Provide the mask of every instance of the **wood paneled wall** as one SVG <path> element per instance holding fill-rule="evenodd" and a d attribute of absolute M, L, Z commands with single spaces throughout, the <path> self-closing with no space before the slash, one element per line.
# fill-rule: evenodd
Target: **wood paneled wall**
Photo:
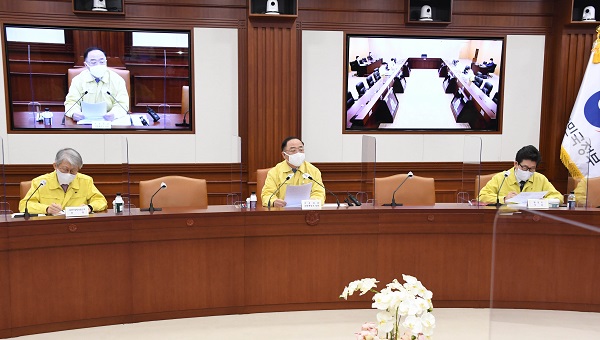
<path fill-rule="evenodd" d="M 546 36 L 540 148 L 544 159 L 541 169 L 555 184 L 559 190 L 565 191 L 567 174 L 558 157 L 558 152 L 566 124 L 580 84 L 594 34 L 594 25 L 569 24 L 568 12 L 570 1 L 526 0 L 453 0 L 452 23 L 446 26 L 414 24 L 406 24 L 407 1 L 372 0 L 366 1 L 329 0 L 299 0 L 298 19 L 270 21 L 262 19 L 247 19 L 247 0 L 181 0 L 174 2 L 125 0 L 126 16 L 96 15 L 76 15 L 72 13 L 71 0 L 23 0 L 0 2 L 0 22 L 18 24 L 63 25 L 77 27 L 91 27 L 189 29 L 199 27 L 235 28 L 239 30 L 239 129 L 242 140 L 242 165 L 245 196 L 254 183 L 256 169 L 271 166 L 280 160 L 280 143 L 285 136 L 301 134 L 301 31 L 306 30 L 333 30 L 351 33 L 415 35 L 422 36 L 503 36 L 511 34 L 542 34 Z M 426 170 L 430 168 L 440 168 L 439 164 L 415 164 L 398 163 L 379 166 L 381 175 L 416 169 L 435 177 L 440 201 L 453 201 L 463 182 L 462 164 L 454 163 L 443 164 L 445 171 Z M 354 180 L 341 180 L 337 178 L 361 178 L 361 166 L 354 164 L 328 164 L 319 164 L 327 182 L 331 181 L 334 192 L 355 191 Z M 208 178 L 212 204 L 223 201 L 219 197 L 224 190 L 213 183 L 226 183 L 232 166 L 215 167 Z M 9 165 L 7 169 L 7 182 L 13 186 L 25 173 L 30 177 L 46 171 L 34 166 Z M 490 172 L 504 170 L 508 164 L 490 162 L 482 166 Z M 156 173 L 153 169 L 163 165 L 137 165 L 135 170 L 148 175 Z M 94 176 L 95 166 L 87 166 L 86 171 Z M 190 175 L 205 177 L 202 171 L 194 171 Z"/>

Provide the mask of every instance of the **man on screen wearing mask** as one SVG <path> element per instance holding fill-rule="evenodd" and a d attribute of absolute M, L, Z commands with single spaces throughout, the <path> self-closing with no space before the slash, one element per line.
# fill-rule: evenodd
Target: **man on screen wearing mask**
<path fill-rule="evenodd" d="M 536 169 L 541 160 L 541 156 L 538 150 L 532 144 L 522 148 L 517 152 L 514 167 L 509 170 L 509 175 L 505 178 L 504 172 L 496 174 L 480 191 L 479 198 L 480 202 L 495 203 L 498 196 L 499 202 L 503 203 L 521 192 L 535 192 L 548 191 L 544 198 L 559 199 L 563 204 L 563 195 L 557 191 L 545 176 L 537 172 Z"/>
<path fill-rule="evenodd" d="M 95 186 L 91 177 L 78 172 L 84 164 L 80 155 L 75 149 L 67 148 L 58 151 L 53 164 L 55 171 L 38 177 L 32 180 L 32 185 L 28 192 L 19 204 L 19 211 L 24 212 L 27 199 L 31 196 L 27 205 L 29 212 L 35 214 L 59 214 L 65 207 L 82 206 L 87 206 L 90 212 L 107 210 L 107 202 L 105 198 Z M 43 180 L 47 183 L 40 188 L 33 194 Z"/>
<path fill-rule="evenodd" d="M 310 199 L 320 200 L 322 205 L 324 203 L 326 194 L 324 188 L 307 178 L 303 177 L 303 174 L 309 174 L 317 183 L 322 183 L 321 173 L 318 168 L 310 163 L 305 161 L 304 144 L 298 137 L 288 137 L 282 143 L 281 147 L 284 160 L 271 169 L 268 173 L 261 195 L 263 206 L 269 206 L 269 199 L 271 199 L 270 206 L 277 207 L 282 207 L 286 206 L 285 197 L 287 185 L 301 185 L 311 183 L 312 187 L 310 195 Z M 286 178 L 292 173 L 292 177 L 286 182 Z"/>
<path fill-rule="evenodd" d="M 129 107 L 129 97 L 124 79 L 113 71 L 107 68 L 107 60 L 104 51 L 96 47 L 90 47 L 84 53 L 84 64 L 86 69 L 72 79 L 70 87 L 64 103 L 66 115 L 76 121 L 78 121 L 85 118 L 81 109 L 81 102 L 94 103 L 106 102 L 107 106 L 107 112 L 103 119 L 110 121 L 123 117 L 128 113 Z"/>

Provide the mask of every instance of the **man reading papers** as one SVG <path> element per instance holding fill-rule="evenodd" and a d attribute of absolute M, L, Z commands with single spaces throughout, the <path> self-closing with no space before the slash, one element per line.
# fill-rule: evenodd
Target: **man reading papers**
<path fill-rule="evenodd" d="M 325 189 L 303 175 L 308 173 L 317 183 L 322 183 L 321 173 L 317 167 L 305 161 L 304 144 L 298 137 L 288 137 L 283 141 L 281 146 L 283 161 L 279 163 L 268 172 L 261 195 L 263 206 L 285 207 L 287 203 L 285 199 L 287 186 L 297 186 L 307 184 L 312 185 L 310 192 L 310 199 L 320 200 L 322 205 L 325 200 Z"/>
<path fill-rule="evenodd" d="M 113 71 L 107 68 L 107 60 L 104 51 L 96 47 L 89 47 L 84 54 L 84 64 L 86 69 L 72 79 L 70 87 L 64 103 L 66 115 L 76 121 L 85 119 L 98 120 L 97 114 L 90 117 L 86 116 L 86 111 L 82 107 L 82 102 L 95 104 L 100 103 L 105 103 L 106 107 L 102 116 L 104 120 L 111 121 L 126 116 L 129 109 L 129 97 L 124 79 Z M 93 112 L 97 113 L 100 107 L 94 107 L 93 109 L 87 108 L 89 112 Z"/>
<path fill-rule="evenodd" d="M 541 156 L 538 150 L 532 144 L 522 148 L 517 152 L 513 167 L 508 171 L 508 175 L 506 178 L 503 172 L 495 175 L 481 190 L 479 194 L 479 201 L 489 203 L 495 203 L 498 197 L 500 203 L 504 203 L 518 194 L 522 192 L 539 192 L 548 191 L 544 198 L 557 198 L 562 204 L 563 200 L 563 195 L 557 191 L 545 176 L 535 171 L 536 167 L 541 160 Z"/>

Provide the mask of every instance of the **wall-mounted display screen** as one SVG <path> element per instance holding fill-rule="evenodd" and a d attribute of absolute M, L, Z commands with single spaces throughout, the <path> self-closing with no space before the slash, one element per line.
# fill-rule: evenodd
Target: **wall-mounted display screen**
<path fill-rule="evenodd" d="M 388 132 L 417 131 L 448 132 L 454 131 L 475 132 L 500 132 L 503 79 L 502 75 L 504 38 L 429 37 L 383 36 L 346 35 L 346 85 L 345 92 L 346 104 L 343 112 L 345 132 L 376 131 Z"/>
<path fill-rule="evenodd" d="M 175 30 L 145 30 L 26 26 L 5 24 L 3 28 L 4 58 L 6 64 L 7 116 L 9 131 L 91 130 L 103 131 L 107 129 L 128 131 L 143 130 L 192 131 L 192 113 L 189 93 L 192 89 L 191 52 L 191 32 Z"/>

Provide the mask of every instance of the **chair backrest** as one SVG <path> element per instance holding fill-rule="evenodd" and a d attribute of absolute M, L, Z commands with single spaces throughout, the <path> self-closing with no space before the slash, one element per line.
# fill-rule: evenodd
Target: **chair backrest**
<path fill-rule="evenodd" d="M 358 61 L 354 60 L 356 61 L 351 61 L 351 63 L 350 61 L 351 71 L 358 71 L 359 64 Z"/>
<path fill-rule="evenodd" d="M 500 93 L 498 90 L 494 95 L 492 99 L 493 102 L 497 104 L 498 104 Z"/>
<path fill-rule="evenodd" d="M 369 88 L 373 87 L 374 83 L 375 83 L 372 75 L 369 75 L 366 80 L 368 85 L 369 85 Z"/>
<path fill-rule="evenodd" d="M 346 110 L 348 110 L 353 105 L 355 101 L 353 97 L 351 92 L 349 91 L 347 91 L 347 97 L 346 106 Z"/>
<path fill-rule="evenodd" d="M 474 193 L 474 198 L 478 199 L 478 196 L 481 189 L 482 188 L 489 182 L 496 173 L 491 173 L 493 174 L 479 175 L 475 176 Z"/>
<path fill-rule="evenodd" d="M 405 182 L 401 188 L 395 193 L 395 201 L 404 205 L 435 205 L 435 182 L 433 178 L 414 176 Z M 376 205 L 382 205 L 391 202 L 393 192 L 407 176 L 405 173 L 382 178 L 375 178 L 375 189 L 374 196 Z"/>
<path fill-rule="evenodd" d="M 20 183 L 20 197 L 21 199 L 25 198 L 25 197 L 27 193 L 31 187 L 31 181 L 23 181 L 21 182 Z"/>
<path fill-rule="evenodd" d="M 268 172 L 271 168 L 267 168 L 263 169 L 257 169 L 257 179 L 256 183 L 257 197 L 257 206 L 262 206 L 262 204 L 261 193 L 265 183 Z"/>
<path fill-rule="evenodd" d="M 485 84 L 483 86 L 482 91 L 489 97 L 490 94 L 492 90 L 493 86 L 491 83 L 487 82 L 485 82 Z"/>
<path fill-rule="evenodd" d="M 150 199 L 160 186 L 163 181 L 168 186 L 160 192 L 153 198 L 153 206 L 162 208 L 177 207 L 199 208 L 202 209 L 207 208 L 208 204 L 207 191 L 207 184 L 205 179 L 199 179 L 180 176 L 166 176 L 158 178 L 139 182 L 139 200 L 141 209 L 149 207 Z"/>
<path fill-rule="evenodd" d="M 481 77 L 475 76 L 473 82 L 477 87 L 481 87 L 482 83 L 483 83 L 483 79 Z"/>
<path fill-rule="evenodd" d="M 190 105 L 189 98 L 189 86 L 185 85 L 183 86 L 182 87 L 181 106 L 181 114 L 184 114 L 189 111 L 189 103 Z M 191 113 L 187 113 L 190 115 L 191 115 Z"/>
<path fill-rule="evenodd" d="M 128 70 L 109 67 L 108 69 L 112 70 L 120 76 L 125 80 L 126 88 L 129 95 L 131 96 L 130 85 L 130 71 Z M 87 68 L 85 67 L 79 67 L 77 68 L 71 68 L 67 70 L 68 86 L 70 87 L 73 78 Z"/>
<path fill-rule="evenodd" d="M 497 65 L 498 64 L 493 64 L 490 68 L 489 64 L 487 68 L 488 69 L 488 73 L 492 73 L 494 72 Z"/>
<path fill-rule="evenodd" d="M 362 81 L 358 83 L 357 82 L 356 87 L 357 91 L 360 97 L 366 93 L 366 88 L 363 82 Z"/>

